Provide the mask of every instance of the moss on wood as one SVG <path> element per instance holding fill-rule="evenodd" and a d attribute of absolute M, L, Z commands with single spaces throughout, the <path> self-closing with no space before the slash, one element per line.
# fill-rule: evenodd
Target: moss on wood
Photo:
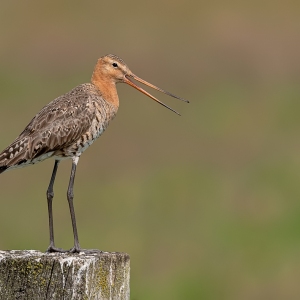
<path fill-rule="evenodd" d="M 47 254 L 32 250 L 22 251 L 0 251 L 0 299 L 10 300 L 19 299 L 81 299 L 108 299 L 125 300 L 129 299 L 129 290 L 130 262 L 129 256 L 124 253 L 110 253 L 106 252 L 94 254 L 71 254 L 63 253 Z"/>

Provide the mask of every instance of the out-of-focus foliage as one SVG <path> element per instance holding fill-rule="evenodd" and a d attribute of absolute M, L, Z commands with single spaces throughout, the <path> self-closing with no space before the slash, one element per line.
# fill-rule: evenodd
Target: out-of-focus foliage
<path fill-rule="evenodd" d="M 75 206 L 81 244 L 84 248 L 98 248 L 108 251 L 124 251 L 131 255 L 131 299 L 299 299 L 300 251 L 300 38 L 299 4 L 295 1 L 251 1 L 245 2 L 225 1 L 152 1 L 148 2 L 132 1 L 57 1 L 45 2 L 12 0 L 0 4 L 0 147 L 4 148 L 16 137 L 39 109 L 53 99 L 81 83 L 88 82 L 98 57 L 111 52 L 123 58 L 134 73 L 148 81 L 190 100 L 188 105 L 154 92 L 155 96 L 182 113 L 180 118 L 126 85 L 118 85 L 121 106 L 118 115 L 106 132 L 80 159 L 75 186 Z M 53 161 L 49 160 L 40 165 L 1 174 L 0 249 L 46 249 L 48 245 L 48 224 L 45 192 L 51 175 Z M 60 165 L 55 186 L 54 210 L 56 243 L 60 247 L 72 247 L 72 233 L 66 198 L 66 192 L 71 164 L 67 161 Z"/>

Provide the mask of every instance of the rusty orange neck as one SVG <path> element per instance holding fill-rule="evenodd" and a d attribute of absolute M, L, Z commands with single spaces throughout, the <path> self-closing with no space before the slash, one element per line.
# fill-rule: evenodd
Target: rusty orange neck
<path fill-rule="evenodd" d="M 101 93 L 104 100 L 110 103 L 118 109 L 119 105 L 119 100 L 118 96 L 115 82 L 111 80 L 108 80 L 111 78 L 105 78 L 101 77 L 99 73 L 94 72 L 92 76 L 91 82 L 99 89 Z"/>

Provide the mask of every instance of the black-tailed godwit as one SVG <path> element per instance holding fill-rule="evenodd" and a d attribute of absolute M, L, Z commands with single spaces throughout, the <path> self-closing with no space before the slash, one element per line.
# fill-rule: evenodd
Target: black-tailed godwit
<path fill-rule="evenodd" d="M 14 142 L 0 153 L 0 173 L 40 162 L 50 157 L 54 158 L 55 162 L 50 182 L 47 191 L 50 239 L 50 244 L 46 252 L 66 252 L 77 253 L 81 251 L 92 252 L 100 250 L 92 250 L 81 249 L 79 243 L 73 201 L 73 190 L 76 168 L 81 155 L 105 130 L 118 111 L 119 101 L 115 83 L 126 83 L 148 96 L 157 102 L 178 114 L 175 110 L 166 105 L 138 86 L 131 80 L 134 79 L 150 87 L 180 100 L 187 101 L 155 86 L 143 80 L 132 73 L 122 59 L 114 55 L 110 54 L 100 58 L 97 62 L 90 83 L 81 84 L 65 94 L 57 98 L 44 107 L 30 122 Z M 67 195 L 71 217 L 74 239 L 74 247 L 68 251 L 55 247 L 54 238 L 52 206 L 52 201 L 54 196 L 53 187 L 59 162 L 68 158 L 72 158 L 72 166 Z"/>

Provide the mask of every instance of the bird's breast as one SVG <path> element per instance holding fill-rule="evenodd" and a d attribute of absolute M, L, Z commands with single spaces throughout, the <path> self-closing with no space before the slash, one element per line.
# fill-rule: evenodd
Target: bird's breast
<path fill-rule="evenodd" d="M 91 121 L 91 124 L 89 128 L 80 138 L 75 144 L 72 148 L 76 151 L 76 155 L 79 155 L 84 152 L 87 148 L 93 144 L 93 142 L 101 136 L 108 126 L 111 120 L 116 116 L 117 109 L 113 106 L 103 100 L 100 103 L 95 101 L 94 105 L 95 109 L 95 113 L 94 117 Z"/>

